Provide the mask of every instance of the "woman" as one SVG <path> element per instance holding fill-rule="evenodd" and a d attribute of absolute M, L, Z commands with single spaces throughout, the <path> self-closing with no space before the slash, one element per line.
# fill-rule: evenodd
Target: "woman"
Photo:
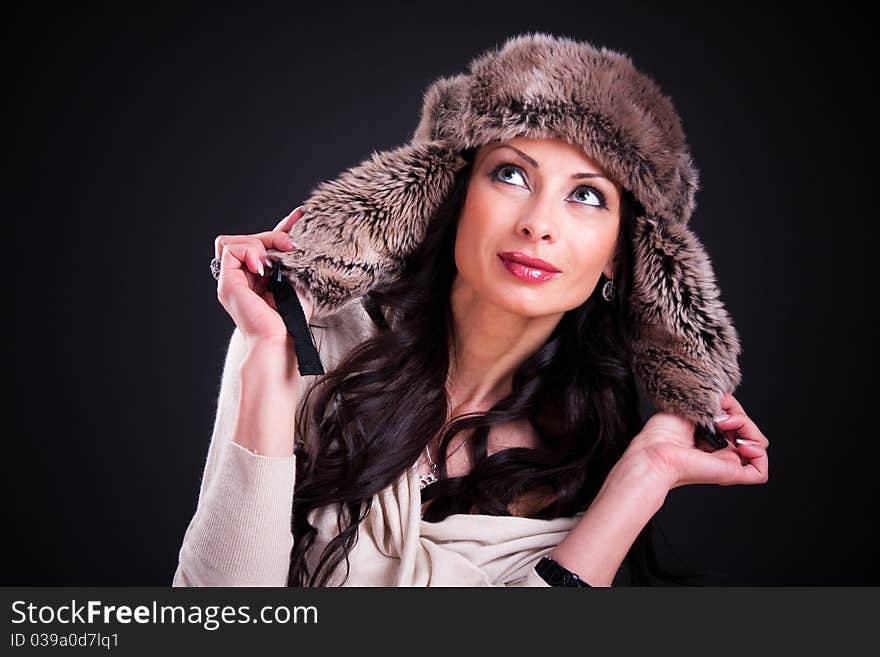
<path fill-rule="evenodd" d="M 175 585 L 610 585 L 627 555 L 645 584 L 645 561 L 651 563 L 650 521 L 672 488 L 693 483 L 760 484 L 768 479 L 767 441 L 729 391 L 738 383 L 738 340 L 721 307 L 706 257 L 683 227 L 690 215 L 697 181 L 670 105 L 621 55 L 576 42 L 538 34 L 517 37 L 471 64 L 472 74 L 439 81 L 428 91 L 414 142 L 390 154 L 380 154 L 319 189 L 273 231 L 248 236 L 218 236 L 218 297 L 235 322 L 197 511 L 184 539 Z M 275 301 L 265 269 L 281 264 L 317 336 L 318 352 L 331 366 L 324 377 L 300 376 L 297 344 Z M 708 451 L 694 439 L 695 426 L 712 404 L 728 413 L 716 426 L 732 444 Z M 641 426 L 634 369 L 638 369 L 649 396 L 664 409 Z M 638 152 L 618 136 L 628 129 L 642 141 Z M 633 113 L 618 97 L 627 93 L 647 111 Z"/>

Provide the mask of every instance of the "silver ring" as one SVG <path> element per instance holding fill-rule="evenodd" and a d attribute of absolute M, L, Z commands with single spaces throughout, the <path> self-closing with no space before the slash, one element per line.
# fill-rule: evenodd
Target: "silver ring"
<path fill-rule="evenodd" d="M 221 262 L 219 258 L 215 257 L 210 261 L 210 268 L 212 276 L 215 280 L 219 280 L 220 273 L 221 269 Z"/>

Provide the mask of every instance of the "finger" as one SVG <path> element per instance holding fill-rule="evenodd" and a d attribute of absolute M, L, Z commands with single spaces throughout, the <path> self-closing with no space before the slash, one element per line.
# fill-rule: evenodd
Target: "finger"
<path fill-rule="evenodd" d="M 298 247 L 293 241 L 288 233 L 284 231 L 273 231 L 259 234 L 258 235 L 265 250 L 271 248 L 282 251 L 290 251 L 294 250 Z"/>
<path fill-rule="evenodd" d="M 265 255 L 259 248 L 248 242 L 236 242 L 224 245 L 221 259 L 221 278 L 225 275 L 234 276 L 236 272 L 248 272 L 257 276 L 263 276 L 265 272 L 264 261 Z"/>
<path fill-rule="evenodd" d="M 276 248 L 285 248 L 292 251 L 292 247 L 283 247 L 285 240 L 289 241 L 285 233 L 275 233 L 267 232 L 262 234 L 252 235 L 245 235 L 219 236 L 215 242 L 219 249 L 220 255 L 216 257 L 222 258 L 222 253 L 223 247 L 235 245 L 243 245 L 251 248 L 256 249 L 258 259 L 255 264 L 261 261 L 266 268 L 272 268 L 273 262 L 266 252 L 267 245 Z"/>
<path fill-rule="evenodd" d="M 304 213 L 304 206 L 302 204 L 296 208 L 276 225 L 275 230 L 287 232 L 291 229 L 293 225 Z"/>
<path fill-rule="evenodd" d="M 215 239 L 214 243 L 215 251 L 215 258 L 222 260 L 223 248 L 229 241 L 230 236 L 226 235 L 218 235 Z"/>
<path fill-rule="evenodd" d="M 246 244 L 261 245 L 262 241 L 253 235 L 218 235 L 215 239 L 215 257 L 222 259 L 223 248 L 228 245 L 237 244 Z"/>
<path fill-rule="evenodd" d="M 215 257 L 222 259 L 222 255 L 223 247 L 232 244 L 248 244 L 257 246 L 262 253 L 263 259 L 267 266 L 272 266 L 272 261 L 266 257 L 265 252 L 267 248 L 273 248 L 284 251 L 292 251 L 297 247 L 292 241 L 287 233 L 283 231 L 265 231 L 260 233 L 249 235 L 220 235 L 215 238 Z"/>
<path fill-rule="evenodd" d="M 222 304 L 226 307 L 226 300 L 232 291 L 241 286 L 252 288 L 255 277 L 244 265 L 245 254 L 243 245 L 225 245 L 221 254 L 221 267 L 218 279 L 217 294 Z"/>
<path fill-rule="evenodd" d="M 283 231 L 267 231 L 245 236 L 246 240 L 260 246 L 264 254 L 267 249 L 271 248 L 282 251 L 294 251 L 297 247 L 290 237 L 289 234 Z M 270 267 L 272 265 L 271 260 L 267 260 Z"/>
<path fill-rule="evenodd" d="M 721 400 L 721 409 L 732 415 L 735 413 L 746 414 L 742 406 L 732 393 L 726 393 Z"/>
<path fill-rule="evenodd" d="M 769 477 L 769 468 L 766 452 L 756 448 L 747 448 L 729 451 L 724 450 L 714 454 L 698 455 L 707 459 L 705 466 L 705 479 L 698 483 L 716 483 L 720 485 L 748 485 L 765 483 Z"/>
<path fill-rule="evenodd" d="M 266 302 L 275 309 L 274 304 L 266 298 L 264 280 L 260 279 L 258 274 L 254 274 L 250 270 L 259 259 L 253 247 L 241 243 L 227 245 L 224 249 L 221 261 L 221 270 L 217 292 L 218 298 L 221 304 L 233 318 L 238 326 L 247 334 L 257 334 L 267 329 L 264 310 Z"/>
<path fill-rule="evenodd" d="M 742 413 L 735 413 L 725 420 L 716 423 L 716 427 L 724 433 L 731 441 L 736 438 L 742 438 L 756 443 L 764 449 L 769 448 L 769 441 L 764 435 L 753 421 L 746 415 Z"/>
<path fill-rule="evenodd" d="M 303 206 L 299 206 L 293 210 L 287 215 L 275 226 L 274 230 L 289 231 L 296 219 L 298 214 L 301 215 Z"/>
<path fill-rule="evenodd" d="M 748 463 L 744 466 L 747 478 L 752 478 L 756 477 L 764 480 L 757 483 L 765 483 L 769 478 L 769 461 L 768 456 L 765 450 L 757 446 L 744 443 L 736 446 L 742 456 L 748 459 Z"/>
<path fill-rule="evenodd" d="M 739 451 L 735 446 L 728 445 L 727 447 L 711 452 L 710 453 L 713 458 L 735 465 L 743 465 L 743 458 Z"/>

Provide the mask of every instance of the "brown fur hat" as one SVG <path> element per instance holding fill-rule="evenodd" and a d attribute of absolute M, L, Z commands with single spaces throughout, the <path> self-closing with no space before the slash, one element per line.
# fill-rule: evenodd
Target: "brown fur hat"
<path fill-rule="evenodd" d="M 332 180 L 320 183 L 305 202 L 305 213 L 289 233 L 301 248 L 293 252 L 269 251 L 290 282 L 313 297 L 316 319 L 325 316 L 399 274 L 404 260 L 424 238 L 427 225 L 449 193 L 457 171 L 465 164 L 459 151 L 514 137 L 560 138 L 579 147 L 639 201 L 645 211 L 635 220 L 633 285 L 628 304 L 635 329 L 633 369 L 651 400 L 662 411 L 680 414 L 711 431 L 723 395 L 739 386 L 739 338 L 720 298 L 709 256 L 687 225 L 694 208 L 698 177 L 674 106 L 651 79 L 637 70 L 625 54 L 537 31 L 517 36 L 473 59 L 468 73 L 437 79 L 425 91 L 420 121 L 409 143 L 394 149 L 376 153 Z"/>

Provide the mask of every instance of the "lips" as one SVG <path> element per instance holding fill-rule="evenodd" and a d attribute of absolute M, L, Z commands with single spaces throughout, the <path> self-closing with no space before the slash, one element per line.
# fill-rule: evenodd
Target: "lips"
<path fill-rule="evenodd" d="M 557 273 L 561 271 L 549 262 L 533 257 L 528 256 L 520 252 L 503 252 L 498 254 L 501 259 L 505 261 L 522 264 L 533 269 L 539 269 L 551 273 Z"/>

